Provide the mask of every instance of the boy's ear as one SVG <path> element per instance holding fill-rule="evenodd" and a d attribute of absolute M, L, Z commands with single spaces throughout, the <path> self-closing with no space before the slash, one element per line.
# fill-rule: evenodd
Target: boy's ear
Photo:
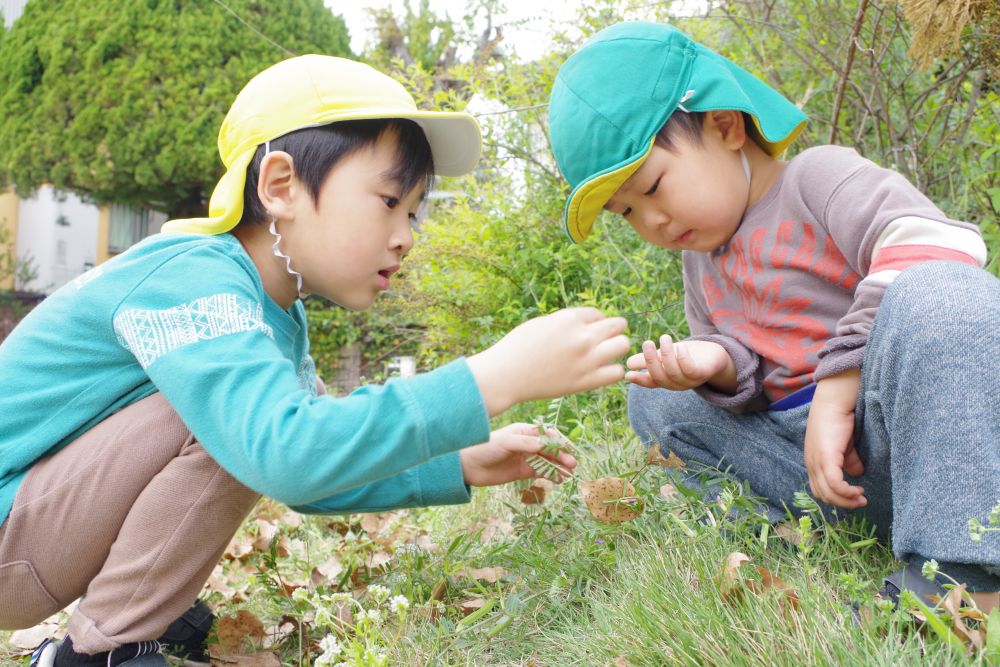
<path fill-rule="evenodd" d="M 736 150 L 742 148 L 746 140 L 746 130 L 743 113 L 736 110 L 714 110 L 707 113 L 706 121 L 707 129 L 712 129 L 717 132 L 726 146 L 731 149 Z"/>
<path fill-rule="evenodd" d="M 293 191 L 296 186 L 293 157 L 283 151 L 272 151 L 265 156 L 261 163 L 257 186 L 257 193 L 260 200 L 266 210 L 279 219 L 286 219 L 292 217 L 293 207 Z"/>

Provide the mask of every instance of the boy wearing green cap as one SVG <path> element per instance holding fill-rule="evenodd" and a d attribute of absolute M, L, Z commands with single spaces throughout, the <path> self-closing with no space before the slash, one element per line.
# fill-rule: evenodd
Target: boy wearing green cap
<path fill-rule="evenodd" d="M 364 64 L 314 54 L 284 61 L 257 75 L 238 95 L 221 128 L 218 147 L 227 170 L 212 195 L 207 218 L 171 221 L 157 234 L 57 291 L 31 313 L 0 348 L 0 628 L 27 628 L 81 597 L 64 641 L 40 646 L 31 665 L 165 665 L 157 638 L 199 655 L 212 618 L 206 606 L 193 602 L 240 523 L 262 493 L 305 512 L 340 513 L 469 501 L 469 485 L 495 484 L 535 476 L 525 458 L 540 452 L 540 434 L 530 425 L 513 425 L 490 433 L 489 418 L 520 402 L 587 390 L 622 379 L 625 370 L 613 361 L 629 349 L 622 318 L 605 318 L 595 309 L 568 309 L 529 321 L 484 351 L 415 377 L 362 388 L 347 398 L 325 395 L 310 358 L 303 295 L 317 293 L 351 309 L 367 309 L 390 282 L 413 243 L 411 224 L 434 174 L 467 174 L 479 159 L 480 137 L 476 121 L 465 113 L 420 112 L 401 85 Z M 568 470 L 576 465 L 570 454 L 556 458 Z"/>
<path fill-rule="evenodd" d="M 1000 539 L 973 544 L 966 529 L 970 517 L 985 519 L 997 501 L 1000 473 L 1000 282 L 983 270 L 986 247 L 975 225 L 950 219 L 899 174 L 877 166 L 850 149 L 831 146 L 812 147 L 786 162 L 779 158 L 807 121 L 803 113 L 760 80 L 670 26 L 629 21 L 598 32 L 562 65 L 551 92 L 550 123 L 553 152 L 572 189 L 565 211 L 566 231 L 575 242 L 584 241 L 601 209 L 621 215 L 646 242 L 682 253 L 689 338 L 676 342 L 665 336 L 629 359 L 629 419 L 644 443 L 674 452 L 689 463 L 727 470 L 767 499 L 772 519 L 780 520 L 798 490 L 809 487 L 827 512 L 864 512 L 908 567 L 887 577 L 885 591 L 891 597 L 904 587 L 927 593 L 919 566 L 926 559 L 938 559 L 944 571 L 983 592 L 984 607 L 995 604 L 1000 582 Z"/>

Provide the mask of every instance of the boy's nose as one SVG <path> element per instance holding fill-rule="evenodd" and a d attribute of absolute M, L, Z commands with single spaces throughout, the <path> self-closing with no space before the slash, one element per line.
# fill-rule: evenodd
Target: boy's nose
<path fill-rule="evenodd" d="M 654 207 L 649 206 L 644 208 L 638 213 L 644 227 L 651 231 L 655 231 L 669 223 L 669 217 L 663 212 L 658 210 Z"/>
<path fill-rule="evenodd" d="M 412 229 L 407 218 L 406 224 L 400 228 L 396 232 L 390 240 L 390 246 L 395 250 L 401 254 L 406 254 L 411 250 L 414 244 L 414 238 Z"/>

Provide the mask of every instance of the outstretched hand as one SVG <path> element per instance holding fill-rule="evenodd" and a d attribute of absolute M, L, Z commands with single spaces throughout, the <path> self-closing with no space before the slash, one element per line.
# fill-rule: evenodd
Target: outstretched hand
<path fill-rule="evenodd" d="M 623 333 L 628 323 L 621 317 L 607 318 L 595 308 L 581 307 L 560 310 L 528 321 L 518 326 L 491 347 L 469 358 L 468 363 L 477 382 L 489 415 L 495 415 L 517 403 L 534 400 L 554 398 L 607 385 L 622 379 L 625 370 L 616 360 L 628 352 L 629 340 Z"/>
<path fill-rule="evenodd" d="M 643 343 L 642 352 L 631 356 L 626 363 L 628 370 L 624 379 L 647 388 L 662 388 L 679 391 L 695 388 L 725 375 L 733 364 L 728 353 L 720 344 L 709 341 L 682 341 L 674 343 L 669 335 L 662 335 L 659 351 L 653 342 L 648 340 Z M 735 371 L 732 370 L 733 384 L 735 384 Z"/>
<path fill-rule="evenodd" d="M 527 459 L 534 455 L 542 456 L 553 461 L 566 470 L 571 471 L 576 467 L 577 461 L 570 453 L 562 452 L 554 458 L 541 453 L 542 439 L 538 427 L 523 423 L 515 423 L 493 431 L 488 442 L 461 450 L 460 456 L 465 483 L 476 486 L 488 486 L 537 477 L 536 471 L 527 463 Z M 557 430 L 549 428 L 546 433 L 549 437 L 559 439 L 564 437 Z"/>

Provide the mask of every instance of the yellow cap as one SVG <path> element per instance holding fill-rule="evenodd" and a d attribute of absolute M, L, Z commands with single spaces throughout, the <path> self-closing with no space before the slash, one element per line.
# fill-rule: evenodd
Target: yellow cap
<path fill-rule="evenodd" d="M 456 176 L 471 172 L 478 160 L 481 148 L 481 133 L 477 122 L 471 115 L 461 112 L 434 112 L 418 110 L 413 99 L 400 83 L 365 64 L 342 58 L 319 55 L 303 55 L 277 63 L 252 78 L 237 96 L 221 125 L 218 142 L 219 153 L 227 170 L 214 189 L 210 200 L 208 217 L 173 220 L 163 224 L 163 232 L 217 234 L 227 232 L 238 223 L 242 215 L 246 171 L 258 146 L 296 130 L 347 120 L 393 118 L 411 119 L 422 127 L 431 149 L 436 173 L 447 176 Z"/>

